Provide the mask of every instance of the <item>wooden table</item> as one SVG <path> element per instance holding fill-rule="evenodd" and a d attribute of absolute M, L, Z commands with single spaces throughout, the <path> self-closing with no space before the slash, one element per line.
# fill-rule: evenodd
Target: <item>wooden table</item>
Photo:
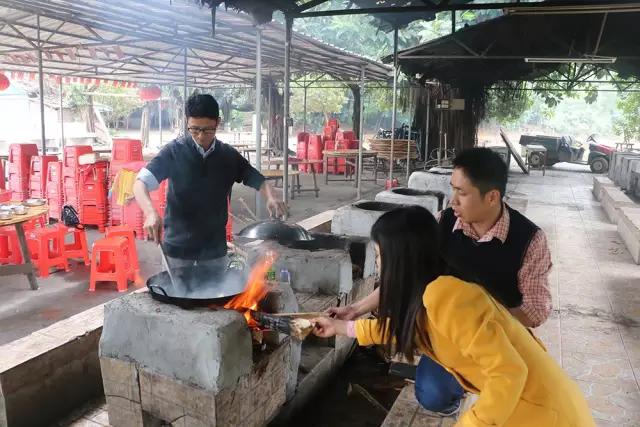
<path fill-rule="evenodd" d="M 283 181 L 284 174 L 284 170 L 276 170 L 264 169 L 260 171 L 263 176 L 268 180 L 272 180 L 275 182 L 275 186 L 277 187 L 278 181 Z M 297 178 L 299 186 L 299 171 L 289 170 L 288 175 L 290 179 L 291 195 L 291 199 L 295 199 L 295 194 L 294 189 L 295 189 L 292 178 Z M 289 189 L 283 189 L 283 191 L 289 191 Z"/>
<path fill-rule="evenodd" d="M 26 215 L 14 215 L 10 220 L 0 220 L 0 227 L 14 225 L 16 230 L 19 243 L 23 259 L 23 264 L 19 265 L 4 265 L 0 266 L 0 276 L 5 276 L 19 274 L 25 274 L 27 277 L 32 290 L 36 290 L 39 288 L 35 274 L 34 266 L 31 259 L 26 240 L 23 224 L 28 221 L 39 217 L 43 215 L 48 215 L 48 206 L 45 205 L 37 207 L 29 207 Z"/>
<path fill-rule="evenodd" d="M 315 197 L 319 197 L 319 188 L 317 182 L 316 169 L 316 165 L 322 164 L 324 160 L 304 159 L 299 159 L 289 157 L 288 163 L 294 171 L 299 171 L 299 165 L 309 165 L 313 179 L 313 188 L 302 188 L 300 183 L 299 174 L 296 178 L 296 190 L 300 196 L 303 192 L 315 192 Z M 280 170 L 280 166 L 284 164 L 284 159 L 281 157 L 277 158 L 272 158 L 267 160 L 267 168 L 270 169 L 271 165 L 276 165 L 276 170 Z"/>
<path fill-rule="evenodd" d="M 327 150 L 323 151 L 324 159 L 324 170 L 323 170 L 325 182 L 328 186 L 329 181 L 350 181 L 354 180 L 357 186 L 357 174 L 359 173 L 357 165 L 357 159 L 359 155 L 359 149 L 349 149 L 347 150 Z M 341 158 L 345 158 L 345 171 L 343 179 L 329 179 L 328 172 L 329 158 L 334 159 L 334 170 L 337 169 L 337 163 L 336 159 Z M 378 154 L 376 151 L 363 150 L 362 153 L 363 164 L 366 158 L 374 158 L 374 178 L 370 179 L 361 179 L 361 181 L 372 181 L 377 183 L 378 163 Z M 354 166 L 355 172 L 355 181 L 352 177 L 353 175 L 349 174 L 349 166 Z"/>

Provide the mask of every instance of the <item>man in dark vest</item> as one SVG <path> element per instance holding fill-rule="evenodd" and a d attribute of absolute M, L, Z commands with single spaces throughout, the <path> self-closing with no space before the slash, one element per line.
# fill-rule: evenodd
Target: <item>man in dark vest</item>
<path fill-rule="evenodd" d="M 196 264 L 226 267 L 226 225 L 228 217 L 228 202 L 233 184 L 240 182 L 257 190 L 264 196 L 269 214 L 283 215 L 286 211 L 286 205 L 274 197 L 271 187 L 262 175 L 234 148 L 216 139 L 216 131 L 220 122 L 218 103 L 210 94 L 193 94 L 186 102 L 187 134 L 168 143 L 140 172 L 134 185 L 134 195 L 144 214 L 145 219 L 144 226 L 155 241 L 159 244 L 163 222 L 153 206 L 149 193 L 158 188 L 160 182 L 169 178 L 164 225 L 163 246 L 171 268 L 190 266 Z"/>
<path fill-rule="evenodd" d="M 526 327 L 538 327 L 549 317 L 552 305 L 548 276 L 551 266 L 551 257 L 544 232 L 524 216 L 504 203 L 508 172 L 506 165 L 498 154 L 486 148 L 473 148 L 462 152 L 453 161 L 454 169 L 451 180 L 452 192 L 451 206 L 439 213 L 443 244 L 442 254 L 454 275 L 480 284 L 510 311 Z M 453 376 L 428 357 L 422 356 L 416 370 L 416 397 L 425 408 L 445 415 L 452 414 L 459 410 L 460 402 L 464 392 Z M 379 294 L 377 289 L 369 296 L 349 306 L 331 309 L 330 312 L 343 319 L 353 319 L 370 312 L 378 306 Z"/>

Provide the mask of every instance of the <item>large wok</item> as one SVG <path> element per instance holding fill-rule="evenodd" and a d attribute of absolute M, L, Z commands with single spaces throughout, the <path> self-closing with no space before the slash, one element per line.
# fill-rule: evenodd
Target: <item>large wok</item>
<path fill-rule="evenodd" d="M 152 297 L 159 301 L 176 305 L 185 308 L 203 307 L 213 305 L 222 306 L 235 296 L 243 292 L 247 278 L 246 270 L 231 267 L 214 269 L 210 267 L 197 265 L 188 267 L 172 268 L 172 274 L 175 283 L 174 287 L 168 273 L 164 271 L 149 277 L 146 284 Z"/>
<path fill-rule="evenodd" d="M 265 240 L 275 240 L 282 244 L 289 244 L 293 242 L 308 241 L 314 240 L 304 228 L 296 224 L 289 224 L 279 219 L 270 219 L 254 223 L 247 226 L 240 231 L 237 235 L 247 238 Z"/>

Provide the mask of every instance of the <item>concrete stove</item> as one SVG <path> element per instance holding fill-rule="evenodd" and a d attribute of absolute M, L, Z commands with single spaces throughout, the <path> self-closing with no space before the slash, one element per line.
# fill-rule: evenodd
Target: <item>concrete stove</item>
<path fill-rule="evenodd" d="M 265 351 L 258 351 L 243 315 L 233 310 L 203 308 L 187 310 L 153 300 L 148 293 L 126 295 L 105 305 L 105 320 L 99 351 L 104 387 L 111 424 L 115 427 L 168 425 L 175 426 L 261 426 L 267 423 L 287 400 L 287 387 L 294 393 L 300 359 L 300 343 L 278 333 Z M 267 296 L 264 301 L 284 311 L 297 311 L 298 307 L 291 288 Z"/>
<path fill-rule="evenodd" d="M 378 193 L 375 198 L 376 201 L 391 203 L 395 203 L 407 205 L 416 205 L 421 206 L 428 210 L 433 214 L 435 214 L 447 206 L 444 203 L 445 195 L 443 192 L 430 190 L 421 190 L 409 188 L 399 187 Z"/>

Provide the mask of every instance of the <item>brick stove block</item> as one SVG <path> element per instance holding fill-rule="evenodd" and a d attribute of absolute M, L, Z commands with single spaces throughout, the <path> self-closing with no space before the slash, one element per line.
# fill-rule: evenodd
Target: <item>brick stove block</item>
<path fill-rule="evenodd" d="M 329 294 L 348 293 L 353 285 L 353 266 L 350 255 L 346 250 L 338 249 L 317 250 L 313 251 L 284 246 L 272 241 L 262 241 L 257 244 L 251 243 L 244 246 L 248 256 L 248 263 L 253 264 L 256 259 L 267 251 L 274 251 L 278 256 L 273 267 L 277 274 L 283 269 L 287 269 L 291 276 L 291 286 L 295 291 L 308 292 L 321 292 Z"/>
<path fill-rule="evenodd" d="M 240 377 L 249 373 L 252 365 L 252 341 L 244 317 L 235 311 L 202 309 L 196 310 L 185 310 L 175 306 L 154 301 L 148 293 L 128 294 L 105 305 L 104 325 L 99 348 L 100 357 L 135 362 L 149 371 L 167 376 L 214 392 L 235 384 Z"/>
<path fill-rule="evenodd" d="M 378 193 L 375 197 L 376 201 L 409 205 L 415 205 L 423 207 L 434 214 L 442 209 L 444 205 L 445 194 L 439 191 L 427 190 L 422 190 L 400 187 L 398 187 Z"/>
<path fill-rule="evenodd" d="M 408 182 L 408 187 L 412 189 L 438 191 L 444 193 L 445 197 L 443 202 L 443 206 L 447 206 L 452 196 L 450 181 L 453 169 L 449 168 L 433 168 L 428 171 L 417 171 L 412 173 Z"/>
<path fill-rule="evenodd" d="M 377 201 L 371 201 L 363 200 L 352 204 L 340 207 L 335 211 L 331 226 L 331 233 L 352 236 L 369 237 L 373 225 L 381 215 L 402 205 Z"/>
<path fill-rule="evenodd" d="M 598 201 L 602 201 L 602 195 L 604 187 L 615 187 L 615 183 L 609 178 L 605 176 L 593 176 L 593 187 L 592 191 L 595 197 Z"/>

